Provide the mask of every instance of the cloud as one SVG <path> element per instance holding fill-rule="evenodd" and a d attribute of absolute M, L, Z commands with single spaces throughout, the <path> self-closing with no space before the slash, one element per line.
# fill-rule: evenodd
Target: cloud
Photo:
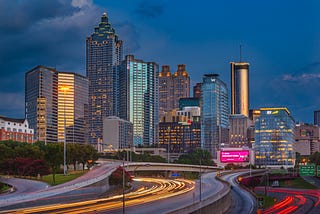
<path fill-rule="evenodd" d="M 0 102 L 0 114 L 12 115 L 24 113 L 24 78 L 27 71 L 38 65 L 42 65 L 56 67 L 58 70 L 69 71 L 85 74 L 85 44 L 86 36 L 92 33 L 94 26 L 98 24 L 103 10 L 94 5 L 91 0 L 30 0 L 26 1 L 0 1 L 0 9 L 1 7 L 0 19 L 0 98 L 6 102 Z"/>
<path fill-rule="evenodd" d="M 138 6 L 135 10 L 136 13 L 143 18 L 155 18 L 163 14 L 165 6 L 164 4 L 157 1 L 150 1 L 144 0 L 138 4 Z"/>
<path fill-rule="evenodd" d="M 320 62 L 316 62 L 307 65 L 304 67 L 298 70 L 293 74 L 285 74 L 282 76 L 282 80 L 287 81 L 297 82 L 298 81 L 306 82 L 313 81 L 319 79 L 320 79 Z"/>

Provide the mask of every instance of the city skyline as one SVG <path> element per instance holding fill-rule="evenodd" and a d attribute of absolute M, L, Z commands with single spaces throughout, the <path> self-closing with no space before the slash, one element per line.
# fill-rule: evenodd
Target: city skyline
<path fill-rule="evenodd" d="M 239 45 L 243 47 L 243 61 L 250 62 L 250 108 L 273 107 L 287 107 L 297 121 L 313 123 L 313 111 L 320 109 L 320 100 L 317 92 L 320 88 L 319 80 L 320 76 L 320 30 L 314 27 L 319 23 L 319 15 L 316 10 L 320 5 L 319 1 L 310 1 L 302 3 L 298 1 L 270 1 L 263 3 L 253 1 L 239 2 L 235 1 L 225 2 L 203 2 L 206 4 L 188 4 L 184 1 L 130 1 L 126 0 L 114 1 L 77 1 L 44 1 L 28 2 L 2 1 L 0 5 L 4 10 L 0 17 L 0 43 L 2 47 L 0 51 L 0 97 L 7 102 L 0 103 L 0 115 L 18 118 L 24 117 L 24 73 L 38 65 L 54 67 L 58 70 L 85 74 L 85 39 L 97 24 L 103 12 L 107 12 L 111 22 L 124 44 L 124 54 L 134 54 L 137 58 L 158 63 L 159 66 L 168 65 L 173 68 L 178 64 L 186 64 L 192 87 L 200 81 L 204 73 L 218 73 L 230 91 L 229 62 L 239 60 Z"/>

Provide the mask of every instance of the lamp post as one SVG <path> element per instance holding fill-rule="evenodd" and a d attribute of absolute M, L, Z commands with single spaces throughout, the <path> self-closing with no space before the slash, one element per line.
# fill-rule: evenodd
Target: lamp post
<path fill-rule="evenodd" d="M 168 133 L 169 137 L 167 146 L 168 148 L 167 154 L 168 152 L 167 157 L 168 155 L 167 159 L 167 163 L 170 163 L 170 148 L 171 134 L 171 130 L 169 125 L 168 129 Z"/>
<path fill-rule="evenodd" d="M 61 89 L 64 93 L 64 168 L 63 172 L 64 170 L 64 174 L 65 176 L 67 172 L 66 161 L 66 102 L 65 104 L 66 98 L 66 94 L 69 89 L 70 88 L 66 86 L 62 86 Z"/>
<path fill-rule="evenodd" d="M 125 214 L 125 177 L 124 162 L 124 156 L 123 158 L 122 172 L 123 178 L 122 177 L 123 181 L 123 184 L 122 182 L 123 187 L 121 188 L 123 188 L 122 192 L 123 190 L 122 194 L 123 194 L 122 200 L 123 204 L 122 202 L 123 207 L 122 205 L 123 214 Z"/>

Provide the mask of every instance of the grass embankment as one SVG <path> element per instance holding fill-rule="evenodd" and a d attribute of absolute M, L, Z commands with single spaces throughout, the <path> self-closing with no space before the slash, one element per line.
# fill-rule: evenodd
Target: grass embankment
<path fill-rule="evenodd" d="M 53 182 L 53 178 L 52 174 L 48 175 L 42 177 L 42 181 L 43 181 L 53 186 L 68 182 L 75 179 L 79 177 L 87 172 L 87 170 L 83 171 L 77 171 L 70 173 L 66 174 L 68 175 L 60 174 L 56 174 L 55 177 L 55 183 Z"/>
<path fill-rule="evenodd" d="M 280 188 L 281 187 L 291 188 L 304 189 L 316 189 L 316 187 L 303 179 L 304 178 L 298 177 L 297 178 L 289 180 L 287 180 L 279 181 Z"/>

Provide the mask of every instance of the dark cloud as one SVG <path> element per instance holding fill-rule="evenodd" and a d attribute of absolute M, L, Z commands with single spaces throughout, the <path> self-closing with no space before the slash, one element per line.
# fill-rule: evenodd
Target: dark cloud
<path fill-rule="evenodd" d="M 25 72 L 38 65 L 43 65 L 57 68 L 58 70 L 79 72 L 77 73 L 85 74 L 85 38 L 93 31 L 93 27 L 99 22 L 102 11 L 93 4 L 91 0 L 29 0 L 27 1 L 0 1 L 0 6 L 1 10 L 0 17 L 0 91 L 1 100 L 6 102 L 0 102 L 0 114 L 12 112 L 19 114 L 24 113 L 24 82 Z"/>
<path fill-rule="evenodd" d="M 136 13 L 143 18 L 154 18 L 159 16 L 162 14 L 163 14 L 165 6 L 164 4 L 158 1 L 150 1 L 144 0 L 138 4 L 138 6 L 135 10 Z"/>

